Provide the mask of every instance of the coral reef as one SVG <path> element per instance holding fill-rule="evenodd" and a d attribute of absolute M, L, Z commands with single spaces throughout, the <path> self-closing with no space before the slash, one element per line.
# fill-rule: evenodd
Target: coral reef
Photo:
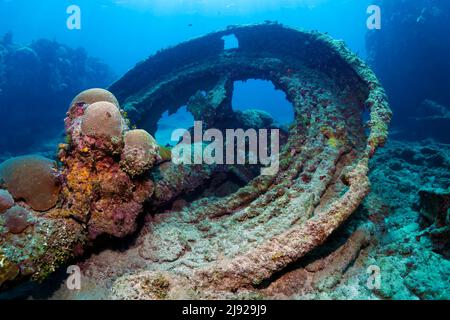
<path fill-rule="evenodd" d="M 3 260 L 8 262 L 2 264 L 2 282 L 9 280 L 20 280 L 24 278 L 43 279 L 72 257 L 81 254 L 89 242 L 104 234 L 119 237 L 123 237 L 135 231 L 137 217 L 142 211 L 143 204 L 153 193 L 153 185 L 150 180 L 136 181 L 121 169 L 119 162 L 123 144 L 122 132 L 128 129 L 117 106 L 108 102 L 97 102 L 89 104 L 76 100 L 69 110 L 65 121 L 69 144 L 60 145 L 59 158 L 60 168 L 55 167 L 53 161 L 37 156 L 27 156 L 6 160 L 0 167 L 0 176 L 6 189 L 1 192 L 2 214 L 0 222 L 1 251 Z M 85 94 L 83 100 L 95 101 L 98 96 L 98 91 L 94 89 L 92 98 Z M 105 97 L 113 96 L 109 92 Z"/>
<path fill-rule="evenodd" d="M 0 154 L 7 151 L 15 155 L 34 152 L 41 146 L 42 141 L 60 138 L 64 128 L 61 121 L 72 98 L 78 93 L 86 88 L 107 86 L 116 78 L 108 66 L 96 59 L 88 56 L 87 52 L 82 48 L 74 49 L 54 41 L 43 39 L 27 44 L 14 43 L 10 33 L 0 41 L 0 122 L 3 132 L 0 138 Z"/>
<path fill-rule="evenodd" d="M 4 237 L 0 249 L 8 263 L 0 271 L 4 279 L 27 277 L 43 279 L 58 266 L 103 235 L 121 238 L 135 231 L 137 217 L 143 210 L 146 201 L 147 223 L 136 248 L 130 249 L 126 257 L 115 257 L 113 266 L 96 274 L 100 278 L 105 271 L 110 279 L 106 285 L 116 298 L 227 297 L 249 297 L 259 293 L 266 282 L 322 245 L 344 224 L 369 193 L 369 160 L 386 140 L 391 113 L 383 90 L 372 71 L 340 42 L 318 32 L 308 33 L 269 23 L 260 25 L 234 27 L 199 38 L 160 52 L 137 66 L 111 87 L 125 112 L 108 102 L 89 103 L 75 99 L 65 118 L 67 144 L 60 145 L 59 157 L 62 186 L 61 200 L 57 207 L 38 215 L 24 203 L 16 204 L 29 211 L 26 220 L 31 226 L 14 235 L 1 223 L 0 234 Z M 295 119 L 280 155 L 280 169 L 272 175 L 251 176 L 250 169 L 217 165 L 177 165 L 155 156 L 158 149 L 151 136 L 162 113 L 168 108 L 172 110 L 187 102 L 197 121 L 204 119 L 208 127 L 221 123 L 226 118 L 237 114 L 228 112 L 233 82 L 256 77 L 268 79 L 285 92 L 295 109 Z M 340 274 L 370 238 L 362 228 L 331 259 L 343 259 L 333 268 L 312 267 L 325 273 Z M 241 121 L 269 125 L 270 120 L 259 111 L 240 115 Z M 130 170 L 130 149 L 137 146 L 143 157 L 136 172 Z M 233 34 L 239 39 L 240 49 L 224 50 L 223 36 Z M 127 114 L 133 124 L 144 127 L 150 134 L 131 132 L 121 114 Z M 367 137 L 361 115 L 366 108 L 370 111 L 369 132 Z M 233 183 L 224 186 L 231 175 L 245 185 Z M 141 266 L 131 275 L 124 275 L 130 266 Z M 44 243 L 28 239 L 40 239 L 43 230 L 47 232 Z M 35 246 L 50 246 L 50 250 L 38 250 Z M 23 227 L 23 219 L 12 224 Z M 14 267 L 19 267 L 20 273 L 14 276 Z M 30 247 L 25 255 L 22 247 Z"/>
<path fill-rule="evenodd" d="M 65 210 L 67 214 L 86 224 L 89 239 L 94 239 L 103 234 L 107 234 L 122 238 L 134 231 L 136 227 L 136 217 L 141 213 L 143 204 L 153 193 L 153 184 L 151 180 L 137 180 L 122 169 L 120 163 L 120 157 L 124 158 L 129 150 L 124 147 L 124 139 L 129 133 L 128 128 L 117 106 L 109 102 L 97 102 L 90 104 L 75 102 L 68 112 L 68 116 L 65 121 L 70 143 L 61 147 L 59 156 L 64 168 L 62 174 L 66 179 L 63 189 L 63 193 L 68 206 Z M 151 168 L 148 163 L 145 169 Z"/>

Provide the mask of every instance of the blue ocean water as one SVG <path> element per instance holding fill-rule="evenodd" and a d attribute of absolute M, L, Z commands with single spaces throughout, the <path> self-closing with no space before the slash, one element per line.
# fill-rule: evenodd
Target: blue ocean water
<path fill-rule="evenodd" d="M 395 112 L 394 123 L 398 126 L 399 138 L 418 140 L 428 137 L 425 132 L 443 142 L 449 143 L 449 134 L 443 131 L 449 121 L 418 126 L 416 119 L 430 116 L 445 117 L 450 101 L 448 91 L 450 68 L 449 59 L 439 60 L 450 51 L 449 28 L 443 21 L 450 17 L 450 4 L 435 0 L 389 1 L 377 0 L 101 0 L 51 0 L 43 1 L 21 0 L 0 0 L 0 34 L 3 50 L 0 54 L 0 125 L 4 130 L 0 140 L 0 150 L 8 156 L 38 151 L 45 142 L 52 143 L 61 138 L 65 113 L 72 98 L 79 92 L 90 87 L 107 87 L 144 59 L 160 50 L 231 25 L 261 23 L 267 21 L 276 21 L 288 26 L 327 33 L 333 37 L 344 41 L 350 49 L 371 64 L 385 86 Z M 234 109 L 256 108 L 268 111 L 279 123 L 289 123 L 292 118 L 292 110 L 282 93 L 272 88 L 270 83 L 262 81 L 250 81 L 246 83 L 236 83 L 233 104 Z M 175 126 L 185 127 L 192 122 L 192 116 L 181 109 L 176 116 L 164 115 L 160 129 L 168 131 Z M 366 23 L 369 16 L 368 9 L 374 3 L 381 6 L 382 30 L 369 30 Z M 79 28 L 68 28 L 74 6 L 79 9 Z M 446 111 L 436 113 L 423 105 L 430 99 L 432 108 Z M 162 143 L 168 142 L 169 132 L 157 132 L 157 136 L 164 136 Z"/>
<path fill-rule="evenodd" d="M 26 74 L 18 80 L 23 85 L 12 95 L 0 100 L 0 114 L 18 113 L 8 119 L 2 116 L 0 125 L 6 129 L 0 141 L 0 149 L 12 156 L 40 149 L 42 142 L 60 137 L 63 126 L 63 119 L 68 105 L 76 92 L 92 87 L 106 87 L 142 60 L 161 49 L 236 24 L 249 24 L 275 21 L 294 27 L 325 32 L 339 39 L 343 39 L 353 51 L 365 56 L 365 38 L 368 0 L 228 0 L 210 1 L 188 0 L 184 1 L 164 0 L 96 0 L 49 0 L 45 1 L 17 0 L 0 0 L 0 35 L 10 33 L 13 43 L 27 45 L 39 39 L 46 39 L 71 48 L 83 50 L 82 59 L 86 56 L 97 58 L 111 69 L 112 76 L 87 76 L 83 73 L 76 77 L 58 69 L 58 74 L 50 80 L 59 84 L 54 97 L 49 94 L 48 101 L 42 101 L 39 93 L 27 94 L 28 90 L 42 91 L 47 89 L 35 88 L 36 82 L 49 82 L 49 76 L 39 73 L 32 78 Z M 253 81 L 248 83 L 237 83 L 232 107 L 239 109 L 254 107 L 269 111 L 277 122 L 287 123 L 293 118 L 292 109 L 280 92 L 271 87 L 270 83 Z M 166 145 L 171 127 L 185 127 L 191 122 L 191 115 L 181 110 L 176 117 L 162 119 L 162 123 L 170 123 L 169 127 L 161 125 L 161 131 L 156 134 Z M 75 4 L 80 10 L 80 29 L 69 29 L 66 24 L 71 15 L 67 10 Z M 25 69 L 33 69 L 34 62 L 19 62 Z M 73 84 L 59 78 L 73 78 Z M 82 60 L 71 56 L 67 60 Z M 18 71 L 16 67 L 11 74 L 16 75 Z"/>
<path fill-rule="evenodd" d="M 217 0 L 212 1 L 188 0 L 183 1 L 169 0 L 50 0 L 44 1 L 20 0 L 1 0 L 0 5 L 0 35 L 11 30 L 16 41 L 26 43 L 41 38 L 53 39 L 73 47 L 83 46 L 91 56 L 99 57 L 112 67 L 117 74 L 122 74 L 141 60 L 160 49 L 235 24 L 243 24 L 260 23 L 266 20 L 278 21 L 284 24 L 305 29 L 329 32 L 332 36 L 345 40 L 354 51 L 363 53 L 366 28 L 366 9 L 371 0 Z M 81 8 L 81 30 L 68 30 L 66 26 L 67 14 L 65 9 L 74 4 Z"/>

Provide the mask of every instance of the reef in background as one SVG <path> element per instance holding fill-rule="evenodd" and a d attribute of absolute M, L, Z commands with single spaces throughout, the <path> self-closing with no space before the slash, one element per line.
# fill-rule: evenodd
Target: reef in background
<path fill-rule="evenodd" d="M 111 69 L 97 59 L 88 56 L 87 52 L 82 48 L 73 49 L 57 42 L 45 39 L 34 41 L 28 45 L 13 43 L 12 33 L 6 33 L 0 41 L 0 126 L 2 130 L 0 137 L 0 153 L 8 152 L 13 155 L 27 153 L 40 147 L 41 141 L 46 141 L 60 137 L 64 128 L 62 119 L 71 100 L 78 92 L 91 87 L 104 87 L 109 85 L 115 77 Z M 4 157 L 9 155 L 0 155 Z"/>
<path fill-rule="evenodd" d="M 450 32 L 450 2 L 440 0 L 426 0 L 404 1 L 378 0 L 374 3 L 382 7 L 382 29 L 367 32 L 366 44 L 369 62 L 385 88 L 395 113 L 393 120 L 393 138 L 400 139 L 418 140 L 426 138 L 432 138 L 443 143 L 450 143 L 450 92 L 449 88 L 450 78 L 450 44 L 448 40 Z"/>

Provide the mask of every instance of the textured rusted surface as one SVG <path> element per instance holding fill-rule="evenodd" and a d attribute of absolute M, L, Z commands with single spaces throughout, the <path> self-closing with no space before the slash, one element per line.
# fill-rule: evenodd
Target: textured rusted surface
<path fill-rule="evenodd" d="M 170 212 L 162 219 L 157 219 L 139 249 L 146 262 L 146 271 L 139 275 L 119 279 L 114 287 L 114 295 L 119 298 L 145 297 L 145 292 L 140 291 L 138 283 L 161 272 L 179 288 L 179 282 L 187 281 L 189 288 L 220 297 L 243 288 L 252 290 L 324 242 L 332 232 L 346 220 L 369 192 L 368 161 L 378 146 L 385 141 L 391 113 L 383 90 L 370 69 L 340 42 L 318 33 L 306 33 L 274 24 L 235 27 L 188 42 L 159 53 L 143 62 L 112 87 L 131 119 L 139 125 L 146 123 L 150 131 L 155 128 L 156 122 L 164 110 L 174 111 L 186 102 L 197 120 L 203 120 L 212 125 L 226 122 L 227 115 L 233 113 L 229 104 L 233 81 L 254 78 L 271 80 L 276 86 L 284 91 L 295 110 L 295 123 L 290 129 L 288 142 L 282 150 L 280 171 L 274 176 L 259 176 L 235 193 L 220 199 L 200 199 L 178 212 Z M 239 49 L 223 51 L 222 36 L 235 34 L 239 41 Z M 198 90 L 204 90 L 207 97 L 218 98 L 206 101 L 205 112 L 197 112 L 192 103 L 197 101 Z M 371 118 L 368 124 L 362 123 L 362 114 L 365 108 L 369 109 Z M 367 124 L 370 129 L 368 137 L 364 131 Z"/>

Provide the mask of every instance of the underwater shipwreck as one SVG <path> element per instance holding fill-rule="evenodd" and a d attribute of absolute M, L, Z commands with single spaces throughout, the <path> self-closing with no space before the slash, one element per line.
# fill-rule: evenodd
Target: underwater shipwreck
<path fill-rule="evenodd" d="M 386 140 L 392 114 L 384 90 L 370 68 L 341 42 L 319 32 L 307 32 L 289 28 L 276 22 L 257 25 L 235 26 L 162 50 L 139 64 L 106 90 L 92 89 L 80 93 L 69 106 L 65 123 L 66 141 L 58 146 L 58 152 L 54 159 L 31 155 L 9 159 L 0 166 L 0 287 L 3 292 L 32 284 L 37 286 L 71 263 L 78 263 L 84 271 L 82 294 L 95 298 L 120 299 L 261 299 L 306 297 L 336 286 L 364 247 L 377 237 L 379 218 L 373 213 L 352 222 L 351 232 L 342 232 L 356 210 L 360 208 L 370 191 L 369 162 Z M 251 128 L 264 129 L 277 127 L 273 120 L 257 110 L 249 112 L 234 111 L 231 106 L 234 80 L 267 79 L 285 93 L 294 108 L 294 121 L 288 129 L 279 128 L 283 135 L 278 171 L 271 175 L 259 175 L 259 169 L 252 165 L 195 164 L 182 166 L 171 161 L 171 150 L 158 144 L 154 137 L 158 121 L 165 111 L 174 112 L 183 104 L 207 128 Z M 231 35 L 237 38 L 239 47 L 224 49 L 224 37 Z M 76 298 L 78 293 L 62 288 L 57 289 L 57 298 Z M 385 209 L 370 197 L 370 209 L 378 214 Z M 107 242 L 124 243 L 120 250 L 108 250 Z M 339 241 L 328 243 L 336 233 L 340 234 Z M 379 291 L 379 297 L 390 297 Z"/>

